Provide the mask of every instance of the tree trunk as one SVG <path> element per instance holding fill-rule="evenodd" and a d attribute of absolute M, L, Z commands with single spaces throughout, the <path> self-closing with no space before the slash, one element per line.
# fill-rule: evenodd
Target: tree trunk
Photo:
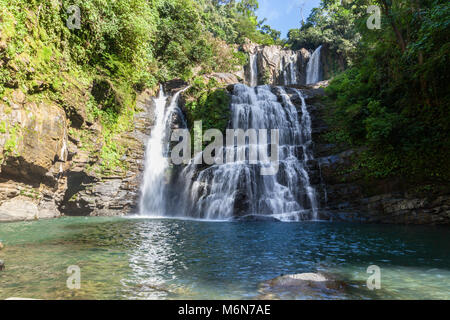
<path fill-rule="evenodd" d="M 390 15 L 389 5 L 388 5 L 386 0 L 380 0 L 381 3 L 385 14 L 389 20 L 389 22 L 395 34 L 398 43 L 403 54 L 406 50 L 406 44 L 403 37 L 394 20 L 391 14 Z"/>

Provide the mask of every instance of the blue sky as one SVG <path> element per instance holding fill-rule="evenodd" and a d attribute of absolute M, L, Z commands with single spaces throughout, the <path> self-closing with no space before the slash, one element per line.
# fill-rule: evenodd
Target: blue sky
<path fill-rule="evenodd" d="M 257 15 L 260 21 L 263 18 L 267 18 L 266 24 L 277 30 L 281 31 L 281 37 L 286 39 L 288 30 L 300 27 L 300 9 L 303 4 L 303 15 L 305 20 L 309 15 L 312 8 L 319 6 L 321 0 L 259 0 L 259 8 L 257 11 Z"/>

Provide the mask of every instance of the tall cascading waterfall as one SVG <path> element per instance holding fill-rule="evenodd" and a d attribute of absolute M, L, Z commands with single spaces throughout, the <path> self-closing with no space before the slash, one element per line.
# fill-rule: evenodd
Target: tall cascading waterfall
<path fill-rule="evenodd" d="M 306 80 L 306 84 L 312 84 L 321 81 L 320 74 L 320 55 L 322 46 L 319 46 L 313 53 L 310 58 L 307 65 Z"/>
<path fill-rule="evenodd" d="M 257 86 L 258 82 L 258 71 L 257 60 L 258 54 L 257 52 L 253 54 L 250 54 L 249 60 L 250 72 L 250 78 L 249 85 L 252 87 Z"/>
<path fill-rule="evenodd" d="M 169 136 L 171 131 L 170 124 L 174 115 L 181 119 L 182 126 L 186 127 L 184 116 L 178 106 L 178 101 L 180 93 L 186 89 L 178 91 L 172 98 L 169 107 L 166 108 L 168 97 L 164 93 L 161 85 L 158 98 L 154 99 L 155 107 L 155 124 L 151 132 L 150 137 L 147 143 L 145 155 L 145 163 L 143 181 L 141 188 L 141 195 L 139 205 L 139 215 L 162 216 L 166 214 L 166 198 L 168 179 L 166 174 L 169 167 L 169 162 L 168 158 L 169 152 Z"/>
<path fill-rule="evenodd" d="M 280 103 L 269 86 L 260 86 L 253 88 L 240 84 L 234 85 L 231 107 L 232 115 L 230 129 L 279 129 L 279 169 L 275 175 L 260 175 L 260 169 L 268 164 L 259 159 L 256 164 L 251 164 L 247 161 L 237 161 L 221 164 L 215 164 L 205 168 L 192 163 L 185 168 L 182 173 L 182 178 L 185 183 L 185 189 L 183 195 L 183 215 L 199 218 L 212 219 L 230 219 L 235 217 L 252 216 L 270 216 L 281 220 L 292 221 L 311 219 L 317 219 L 317 206 L 315 190 L 311 185 L 307 169 L 307 162 L 313 159 L 311 135 L 311 120 L 301 91 L 293 89 L 295 94 L 300 98 L 302 103 L 300 120 L 298 117 L 298 111 L 283 88 L 275 87 L 282 99 Z M 249 152 L 250 148 L 269 149 L 268 141 L 258 141 L 257 145 L 250 145 L 247 139 L 244 151 Z M 230 147 L 225 147 L 224 154 L 228 152 Z"/>

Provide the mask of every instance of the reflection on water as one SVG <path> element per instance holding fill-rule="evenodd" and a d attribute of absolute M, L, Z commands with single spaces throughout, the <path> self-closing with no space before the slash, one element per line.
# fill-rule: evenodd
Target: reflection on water
<path fill-rule="evenodd" d="M 318 298 L 397 299 L 450 299 L 450 242 L 448 228 L 324 223 L 291 223 L 261 222 L 245 223 L 227 222 L 219 223 L 183 220 L 110 218 L 89 218 L 74 217 L 40 221 L 0 224 L 0 240 L 7 245 L 0 253 L 0 259 L 5 260 L 6 270 L 0 273 L 0 299 L 15 296 L 48 299 L 175 299 L 218 298 L 251 299 L 261 297 L 260 283 L 283 274 L 319 271 L 330 274 L 346 283 L 347 290 L 331 295 L 323 294 Z M 370 291 L 366 287 L 367 267 L 373 264 L 381 267 L 381 290 Z M 81 267 L 81 290 L 70 290 L 66 288 L 67 268 L 70 264 Z M 307 293 L 279 295 L 278 298 L 310 298 Z"/>

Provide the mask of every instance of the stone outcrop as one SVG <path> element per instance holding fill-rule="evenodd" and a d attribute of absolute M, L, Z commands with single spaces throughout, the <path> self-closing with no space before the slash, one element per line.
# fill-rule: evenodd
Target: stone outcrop
<path fill-rule="evenodd" d="M 310 57 L 310 53 L 305 49 L 303 49 L 296 51 L 284 49 L 280 46 L 273 45 L 271 46 L 260 46 L 250 43 L 243 44 L 243 50 L 250 55 L 256 55 L 257 73 L 257 83 L 260 84 L 285 85 L 298 84 L 306 84 L 306 67 Z M 245 75 L 246 83 L 248 84 L 251 77 L 250 65 L 245 65 Z"/>
<path fill-rule="evenodd" d="M 121 160 L 127 170 L 105 175 L 91 169 L 99 160 L 83 148 L 83 142 L 76 136 L 69 134 L 69 121 L 72 128 L 77 128 L 83 124 L 83 130 L 90 132 L 93 137 L 100 136 L 102 128 L 98 123 L 89 123 L 78 109 L 72 108 L 63 102 L 59 105 L 49 102 L 31 102 L 22 91 L 18 89 L 8 98 L 4 98 L 0 105 L 0 221 L 15 221 L 57 217 L 61 215 L 119 215 L 132 212 L 136 206 L 144 160 L 145 145 L 153 119 L 152 96 L 153 92 L 145 91 L 137 98 L 137 112 L 134 119 L 132 131 L 122 133 L 120 144 L 127 146 L 127 152 Z M 95 147 L 101 149 L 101 141 L 93 141 Z"/>
<path fill-rule="evenodd" d="M 289 50 L 276 45 L 267 46 L 265 45 L 258 45 L 248 41 L 240 48 L 250 56 L 255 54 L 257 69 L 257 81 L 258 85 L 266 84 L 277 85 L 306 85 L 306 79 L 307 65 L 312 53 L 303 48 L 299 50 Z M 333 52 L 327 45 L 323 45 L 320 54 L 319 68 L 322 79 L 330 79 L 347 68 L 347 63 L 343 57 Z M 244 68 L 245 83 L 250 84 L 252 67 L 248 63 Z"/>
<path fill-rule="evenodd" d="M 42 102 L 38 103 L 27 101 L 25 94 L 18 89 L 13 92 L 10 98 L 5 98 L 0 106 L 0 220 L 27 220 L 42 217 L 54 217 L 60 215 L 57 206 L 62 197 L 66 184 L 66 180 L 63 173 L 67 168 L 67 122 L 64 110 L 54 104 Z"/>
<path fill-rule="evenodd" d="M 213 73 L 205 76 L 206 80 L 213 79 L 217 81 L 219 85 L 224 86 L 238 83 L 243 81 L 243 79 L 235 74 L 231 73 Z"/>
<path fill-rule="evenodd" d="M 70 168 L 67 172 L 68 187 L 60 207 L 61 212 L 67 215 L 111 216 L 127 214 L 135 211 L 139 193 L 139 188 L 144 168 L 144 160 L 145 146 L 154 117 L 154 109 L 152 97 L 153 92 L 145 91 L 137 98 L 137 107 L 139 111 L 134 115 L 133 130 L 122 135 L 122 144 L 128 146 L 128 152 L 121 160 L 127 169 L 125 173 L 121 172 L 111 175 L 100 175 L 87 169 L 91 160 L 88 154 L 79 148 L 76 143 L 71 143 L 69 149 L 73 155 Z"/>

